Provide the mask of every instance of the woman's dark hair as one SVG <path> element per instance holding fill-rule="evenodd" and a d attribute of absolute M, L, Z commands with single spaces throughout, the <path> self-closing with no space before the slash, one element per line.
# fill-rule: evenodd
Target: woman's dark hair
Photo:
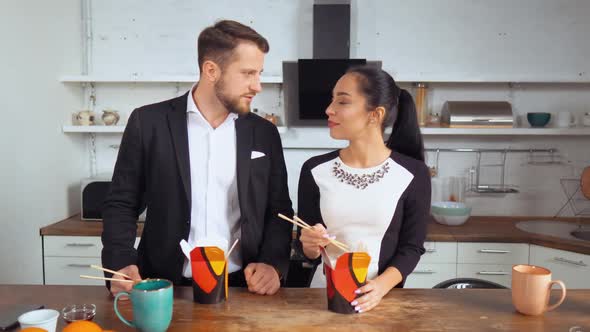
<path fill-rule="evenodd" d="M 405 90 L 398 87 L 391 75 L 381 69 L 371 66 L 366 65 L 353 67 L 348 70 L 346 74 L 352 74 L 356 76 L 360 92 L 365 96 L 367 103 L 367 110 L 373 110 L 380 106 L 384 108 L 386 112 L 385 118 L 382 125 L 383 130 L 388 123 L 392 123 L 392 132 L 386 144 L 389 149 L 419 160 L 424 161 L 424 148 L 422 135 L 418 125 L 416 109 L 412 96 Z"/>

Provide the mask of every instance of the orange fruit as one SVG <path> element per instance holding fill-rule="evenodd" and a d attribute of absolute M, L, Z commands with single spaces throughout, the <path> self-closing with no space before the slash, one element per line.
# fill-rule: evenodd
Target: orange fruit
<path fill-rule="evenodd" d="M 103 331 L 101 327 L 97 324 L 93 322 L 87 321 L 74 321 L 66 326 L 62 331 L 63 332 L 101 332 Z"/>
<path fill-rule="evenodd" d="M 41 328 L 35 327 L 30 327 L 19 330 L 22 332 L 47 332 L 47 330 Z"/>

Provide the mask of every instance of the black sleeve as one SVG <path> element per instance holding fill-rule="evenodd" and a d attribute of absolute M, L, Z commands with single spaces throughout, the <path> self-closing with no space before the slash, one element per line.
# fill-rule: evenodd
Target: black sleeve
<path fill-rule="evenodd" d="M 321 224 L 325 227 L 321 214 L 320 207 L 320 194 L 319 189 L 311 173 L 310 161 L 306 161 L 302 167 L 298 185 L 298 207 L 297 216 L 310 225 Z M 301 235 L 301 228 L 297 226 L 297 237 L 294 243 L 295 249 L 302 257 L 306 258 L 309 263 L 316 265 L 321 262 L 321 257 L 312 260 L 307 258 L 303 252 L 301 241 L 299 240 Z"/>
<path fill-rule="evenodd" d="M 403 215 L 398 244 L 395 254 L 387 266 L 391 266 L 397 268 L 400 272 L 403 278 L 400 285 L 404 284 L 407 277 L 415 268 L 421 256 L 425 251 L 424 246 L 427 230 L 427 226 L 430 219 L 431 189 L 431 182 L 428 168 L 424 165 L 421 166 L 415 175 L 409 188 L 408 195 L 403 204 Z"/>
<path fill-rule="evenodd" d="M 271 265 L 279 270 L 284 282 L 288 272 L 290 261 L 292 234 L 292 225 L 278 217 L 279 213 L 292 218 L 293 214 L 292 203 L 289 196 L 287 173 L 280 136 L 276 127 L 272 126 L 271 135 L 271 151 L 270 155 L 271 161 L 270 176 L 268 192 L 268 202 L 265 214 L 265 221 L 262 246 L 258 258 L 259 262 L 265 263 Z"/>
<path fill-rule="evenodd" d="M 137 253 L 134 247 L 137 229 L 137 221 L 144 190 L 143 152 L 139 117 L 141 112 L 135 109 L 130 116 L 122 138 L 109 193 L 103 205 L 102 262 L 104 267 L 114 270 L 118 270 L 128 265 L 137 264 Z"/>

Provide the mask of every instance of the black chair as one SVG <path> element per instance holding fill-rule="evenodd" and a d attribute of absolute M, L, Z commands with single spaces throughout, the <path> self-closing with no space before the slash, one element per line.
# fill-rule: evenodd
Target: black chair
<path fill-rule="evenodd" d="M 470 288 L 477 289 L 508 289 L 504 286 L 490 281 L 472 278 L 456 278 L 441 282 L 433 287 L 435 289 L 466 289 Z"/>

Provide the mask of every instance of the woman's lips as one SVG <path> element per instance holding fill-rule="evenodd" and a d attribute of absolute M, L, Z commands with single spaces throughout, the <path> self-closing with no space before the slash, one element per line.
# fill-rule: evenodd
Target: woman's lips
<path fill-rule="evenodd" d="M 338 123 L 332 121 L 328 121 L 328 127 L 331 128 L 332 128 L 339 125 Z"/>

